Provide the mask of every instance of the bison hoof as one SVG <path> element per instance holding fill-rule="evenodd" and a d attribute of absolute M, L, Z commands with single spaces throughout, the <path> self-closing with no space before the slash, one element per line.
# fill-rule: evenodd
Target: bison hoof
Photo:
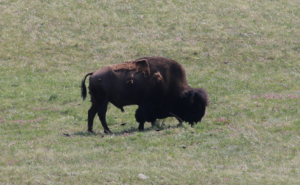
<path fill-rule="evenodd" d="M 138 128 L 139 131 L 144 131 L 144 128 Z"/>
<path fill-rule="evenodd" d="M 92 129 L 88 129 L 88 132 L 91 133 L 95 133 Z"/>
<path fill-rule="evenodd" d="M 111 134 L 113 133 L 109 130 L 104 130 L 104 133 L 107 134 Z"/>

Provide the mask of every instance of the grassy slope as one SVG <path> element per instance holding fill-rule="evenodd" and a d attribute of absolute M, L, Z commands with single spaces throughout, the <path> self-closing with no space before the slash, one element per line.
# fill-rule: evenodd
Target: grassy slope
<path fill-rule="evenodd" d="M 190 1 L 172 0 L 156 1 L 96 1 L 92 0 L 80 1 L 30 1 L 0 1 L 0 145 L 0 183 L 35 184 L 104 184 L 286 184 L 298 184 L 300 180 L 299 134 L 300 128 L 299 112 L 300 98 L 300 65 L 299 61 L 300 41 L 300 5 L 298 1 L 273 0 L 249 1 L 234 0 L 226 2 L 220 0 Z M 187 71 L 188 82 L 194 87 L 202 87 L 208 90 L 211 103 L 203 122 L 192 128 L 187 125 L 181 128 L 176 128 L 177 120 L 170 118 L 159 121 L 161 132 L 157 132 L 147 124 L 145 132 L 137 132 L 137 124 L 134 119 L 135 106 L 126 107 L 124 115 L 115 107 L 109 106 L 107 117 L 111 129 L 116 135 L 102 135 L 102 125 L 95 118 L 95 135 L 86 134 L 87 111 L 90 105 L 88 101 L 84 102 L 80 99 L 80 82 L 84 74 L 109 64 L 132 60 L 144 56 L 162 56 L 172 58 L 183 64 Z M 137 178 L 139 172 L 151 177 L 144 181 Z M 126 122 L 125 128 L 119 125 Z M 71 137 L 63 136 L 70 133 Z"/>

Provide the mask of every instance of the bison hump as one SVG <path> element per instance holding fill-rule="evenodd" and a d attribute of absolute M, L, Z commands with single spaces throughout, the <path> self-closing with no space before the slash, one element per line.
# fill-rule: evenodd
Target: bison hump
<path fill-rule="evenodd" d="M 144 73 L 145 78 L 150 76 L 150 70 L 148 62 L 146 59 L 139 59 L 137 60 L 131 61 L 123 63 L 111 65 L 109 67 L 114 71 L 131 71 L 140 72 Z"/>

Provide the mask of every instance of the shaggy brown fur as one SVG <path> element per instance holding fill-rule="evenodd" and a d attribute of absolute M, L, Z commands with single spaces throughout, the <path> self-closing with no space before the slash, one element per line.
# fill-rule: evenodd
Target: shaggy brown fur
<path fill-rule="evenodd" d="M 130 80 L 125 83 L 128 84 L 133 84 L 133 79 L 134 75 L 132 73 L 130 79 Z"/>
<path fill-rule="evenodd" d="M 163 78 L 160 72 L 155 72 L 157 73 L 154 73 L 152 78 L 150 82 L 150 83 L 152 87 L 158 84 L 158 83 L 163 81 Z"/>
<path fill-rule="evenodd" d="M 156 72 L 155 74 L 154 72 L 154 77 L 157 81 L 161 81 L 163 78 L 160 73 L 161 72 Z"/>
<path fill-rule="evenodd" d="M 142 60 L 137 60 L 131 61 L 124 63 L 111 65 L 109 66 L 112 70 L 117 71 L 126 71 L 124 70 L 131 71 L 140 72 L 144 73 L 145 78 L 150 76 L 150 70 L 148 62 L 146 59 L 140 59 Z"/>
<path fill-rule="evenodd" d="M 205 113 L 206 108 L 208 105 L 208 97 L 206 91 L 200 88 L 193 88 L 189 86 L 186 80 L 186 74 L 184 68 L 177 62 L 173 60 L 161 57 L 145 57 L 133 61 L 104 67 L 92 73 L 87 73 L 82 81 L 82 97 L 85 98 L 87 93 L 85 84 L 85 80 L 90 74 L 89 83 L 89 87 L 92 105 L 88 112 L 88 131 L 93 132 L 93 121 L 96 114 L 98 114 L 99 118 L 106 133 L 110 133 L 106 120 L 106 116 L 107 106 L 109 102 L 122 111 L 124 106 L 133 105 L 138 105 L 135 115 L 136 121 L 139 122 L 139 130 L 143 130 L 145 121 L 154 123 L 156 119 L 162 119 L 168 117 L 176 117 L 180 122 L 184 121 L 188 122 L 192 125 L 195 123 L 200 122 Z"/>

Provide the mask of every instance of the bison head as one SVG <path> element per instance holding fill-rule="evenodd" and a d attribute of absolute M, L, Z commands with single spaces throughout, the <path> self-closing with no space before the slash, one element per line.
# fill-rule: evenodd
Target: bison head
<path fill-rule="evenodd" d="M 181 109 L 179 114 L 178 115 L 182 120 L 191 123 L 195 123 L 200 122 L 205 113 L 206 106 L 208 106 L 209 105 L 208 100 L 208 96 L 205 90 L 200 88 L 195 88 L 184 92 L 181 97 Z"/>

